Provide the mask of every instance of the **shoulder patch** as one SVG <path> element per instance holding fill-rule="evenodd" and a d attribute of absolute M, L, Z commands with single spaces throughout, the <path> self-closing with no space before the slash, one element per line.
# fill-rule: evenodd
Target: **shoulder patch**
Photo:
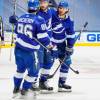
<path fill-rule="evenodd" d="M 42 17 L 38 15 L 38 17 L 41 21 L 43 18 Z"/>
<path fill-rule="evenodd" d="M 43 17 L 39 16 L 38 15 L 37 20 L 40 22 L 44 22 L 45 21 Z"/>

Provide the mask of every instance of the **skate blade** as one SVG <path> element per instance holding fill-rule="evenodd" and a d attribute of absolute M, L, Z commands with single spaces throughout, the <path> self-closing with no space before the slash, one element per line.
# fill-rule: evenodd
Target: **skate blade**
<path fill-rule="evenodd" d="M 48 90 L 40 90 L 40 94 L 51 94 L 55 92 L 51 90 L 52 91 Z"/>
<path fill-rule="evenodd" d="M 33 100 L 37 99 L 37 92 L 29 91 L 28 91 L 26 95 L 21 95 L 20 93 L 19 100 Z"/>
<path fill-rule="evenodd" d="M 16 100 L 31 100 L 29 99 L 31 98 L 26 95 L 21 95 L 20 93 L 19 97 L 16 98 Z"/>
<path fill-rule="evenodd" d="M 70 89 L 66 89 L 60 88 L 59 87 L 58 92 L 69 92 L 69 93 L 73 91 Z"/>
<path fill-rule="evenodd" d="M 39 91 L 35 91 L 31 90 L 32 93 L 34 93 L 34 95 L 39 95 L 40 93 L 40 89 Z"/>
<path fill-rule="evenodd" d="M 37 99 L 37 95 L 39 95 L 39 91 L 34 91 L 30 90 L 28 93 L 28 97 L 30 97 L 29 100 Z"/>
<path fill-rule="evenodd" d="M 17 99 L 20 93 L 15 93 L 17 94 L 13 94 L 12 99 Z"/>

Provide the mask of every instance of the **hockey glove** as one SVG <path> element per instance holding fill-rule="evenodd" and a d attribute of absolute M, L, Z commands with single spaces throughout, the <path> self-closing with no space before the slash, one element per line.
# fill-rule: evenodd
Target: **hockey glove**
<path fill-rule="evenodd" d="M 50 45 L 47 47 L 49 51 L 50 54 L 51 52 L 51 56 L 54 58 L 58 58 L 58 54 L 57 47 L 53 45 Z"/>
<path fill-rule="evenodd" d="M 54 47 L 51 51 L 51 56 L 56 59 L 58 58 L 58 51 L 56 46 L 54 46 Z"/>
<path fill-rule="evenodd" d="M 15 15 L 13 15 L 9 17 L 9 23 L 16 25 L 15 24 L 17 23 L 18 19 L 19 18 Z"/>
<path fill-rule="evenodd" d="M 69 56 L 73 54 L 74 50 L 73 48 L 66 47 L 66 54 Z"/>

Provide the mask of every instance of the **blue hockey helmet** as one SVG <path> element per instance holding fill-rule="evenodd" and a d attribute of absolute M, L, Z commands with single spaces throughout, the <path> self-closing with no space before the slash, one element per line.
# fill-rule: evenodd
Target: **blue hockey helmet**
<path fill-rule="evenodd" d="M 28 0 L 28 9 L 34 10 L 38 10 L 38 9 L 40 6 L 39 0 Z"/>
<path fill-rule="evenodd" d="M 68 8 L 69 8 L 68 2 L 65 0 L 61 0 L 58 5 L 58 7 L 62 7 L 67 9 Z"/>

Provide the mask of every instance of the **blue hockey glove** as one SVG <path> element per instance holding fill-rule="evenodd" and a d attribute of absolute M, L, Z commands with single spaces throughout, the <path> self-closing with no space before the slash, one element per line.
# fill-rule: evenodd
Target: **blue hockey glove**
<path fill-rule="evenodd" d="M 51 43 L 51 44 L 47 46 L 47 47 L 49 51 L 48 51 L 51 55 L 52 57 L 57 59 L 58 57 L 58 51 L 56 46 Z"/>
<path fill-rule="evenodd" d="M 54 56 L 52 57 L 57 59 L 58 57 L 58 51 L 56 45 L 51 51 L 51 56 Z"/>
<path fill-rule="evenodd" d="M 13 15 L 9 17 L 9 23 L 16 25 L 15 24 L 17 23 L 18 17 L 15 15 Z"/>
<path fill-rule="evenodd" d="M 69 56 L 73 54 L 74 50 L 73 48 L 66 47 L 66 54 Z"/>

